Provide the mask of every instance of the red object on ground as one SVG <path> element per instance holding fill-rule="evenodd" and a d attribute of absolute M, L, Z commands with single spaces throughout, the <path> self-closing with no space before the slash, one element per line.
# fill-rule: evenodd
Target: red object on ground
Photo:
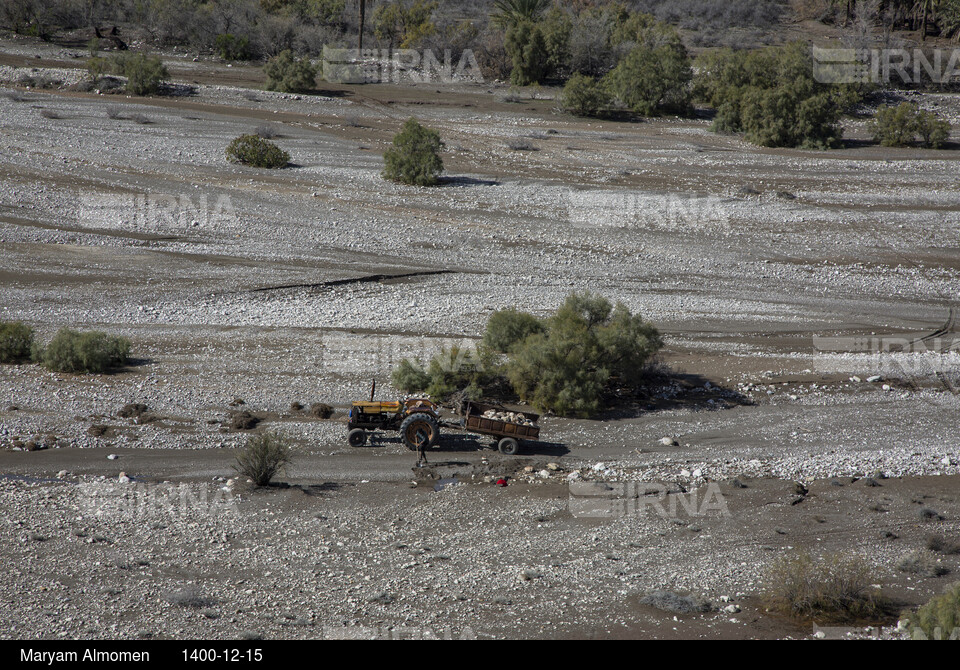
<path fill-rule="evenodd" d="M 505 487 L 507 486 L 507 482 L 505 479 L 501 478 L 496 481 L 496 485 L 498 486 Z"/>

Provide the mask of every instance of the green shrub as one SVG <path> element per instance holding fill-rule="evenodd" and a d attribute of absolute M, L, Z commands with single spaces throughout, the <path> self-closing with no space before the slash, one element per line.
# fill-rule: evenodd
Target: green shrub
<path fill-rule="evenodd" d="M 158 93 L 162 82 L 169 77 L 169 73 L 159 57 L 142 54 L 122 55 L 114 57 L 114 73 L 127 77 L 126 91 L 131 94 L 140 96 L 151 95 Z"/>
<path fill-rule="evenodd" d="M 267 486 L 274 477 L 285 469 L 292 461 L 289 445 L 277 434 L 268 432 L 259 435 L 251 436 L 237 455 L 236 462 L 233 467 L 239 474 L 250 478 L 256 486 Z"/>
<path fill-rule="evenodd" d="M 408 393 L 425 393 L 436 399 L 446 399 L 455 393 L 462 391 L 467 398 L 478 398 L 487 387 L 494 383 L 499 371 L 490 352 L 481 345 L 475 349 L 458 347 L 444 348 L 430 360 L 425 370 L 422 365 L 409 359 L 403 360 L 393 372 L 391 378 L 394 386 Z"/>
<path fill-rule="evenodd" d="M 800 80 L 771 89 L 751 89 L 744 94 L 741 115 L 741 128 L 747 140 L 761 146 L 772 147 L 797 147 L 809 149 L 828 149 L 836 146 L 842 133 L 837 125 L 838 116 L 835 104 L 827 94 L 811 95 L 807 84 Z"/>
<path fill-rule="evenodd" d="M 512 64 L 510 80 L 513 85 L 523 86 L 541 83 L 548 73 L 548 66 L 549 54 L 545 37 L 541 28 L 532 22 L 524 20 L 517 23 L 509 28 L 506 33 L 504 46 Z"/>
<path fill-rule="evenodd" d="M 507 353 L 516 344 L 522 341 L 531 334 L 543 332 L 544 326 L 542 322 L 531 314 L 519 311 L 514 308 L 496 311 L 489 317 L 483 339 L 483 343 L 492 350 L 499 353 Z"/>
<path fill-rule="evenodd" d="M 624 385 L 634 385 L 641 380 L 646 363 L 663 346 L 658 330 L 620 303 L 614 306 L 605 298 L 587 293 L 573 293 L 554 315 L 545 321 L 543 331 L 533 333 L 512 346 L 506 369 L 507 378 L 520 398 L 543 410 L 549 410 L 560 415 L 589 416 L 599 411 L 602 394 L 613 380 Z"/>
<path fill-rule="evenodd" d="M 21 322 L 0 322 L 0 364 L 17 363 L 30 359 L 34 335 L 32 328 Z"/>
<path fill-rule="evenodd" d="M 873 133 L 875 141 L 886 147 L 902 147 L 910 145 L 913 141 L 916 133 L 916 121 L 917 105 L 905 102 L 896 107 L 881 105 L 870 123 L 870 128 Z"/>
<path fill-rule="evenodd" d="M 128 359 L 131 345 L 127 338 L 109 335 L 100 331 L 80 332 L 65 327 L 58 332 L 50 343 L 44 348 L 35 344 L 33 348 L 33 358 L 44 367 L 52 371 L 66 373 L 103 373 L 113 368 L 125 365 Z"/>
<path fill-rule="evenodd" d="M 407 393 L 420 393 L 425 391 L 430 382 L 430 378 L 422 366 L 409 359 L 404 359 L 400 363 L 393 371 L 391 375 L 392 384 L 398 389 Z"/>
<path fill-rule="evenodd" d="M 409 185 L 427 186 L 437 184 L 443 169 L 443 163 L 439 153 L 444 146 L 438 133 L 421 125 L 414 118 L 410 118 L 404 125 L 400 132 L 393 138 L 393 145 L 384 154 L 385 167 L 383 173 L 383 178 Z"/>
<path fill-rule="evenodd" d="M 267 78 L 266 89 L 271 91 L 290 92 L 294 93 L 312 91 L 315 87 L 317 68 L 307 59 L 297 59 L 290 50 L 284 50 L 265 64 L 264 69 Z"/>
<path fill-rule="evenodd" d="M 499 311 L 491 315 L 481 342 L 475 349 L 445 348 L 424 366 L 410 360 L 403 360 L 392 374 L 393 385 L 409 393 L 426 392 L 437 398 L 447 398 L 462 391 L 465 398 L 475 398 L 491 392 L 513 394 L 541 409 L 564 415 L 589 416 L 599 411 L 602 395 L 613 385 L 635 385 L 641 381 L 649 358 L 663 345 L 656 329 L 619 303 L 615 307 L 603 297 L 585 293 L 571 295 L 551 318 L 540 320 L 530 314 L 511 309 Z"/>
<path fill-rule="evenodd" d="M 949 138 L 951 127 L 947 121 L 941 120 L 936 113 L 920 109 L 915 103 L 904 102 L 895 107 L 881 105 L 869 125 L 875 140 L 885 147 L 909 147 L 919 135 L 922 146 L 935 149 L 941 148 Z"/>
<path fill-rule="evenodd" d="M 887 604 L 873 585 L 876 580 L 870 567 L 859 558 L 833 555 L 817 560 L 808 553 L 798 553 L 778 559 L 768 570 L 765 578 L 764 601 L 769 610 L 803 619 L 815 618 L 820 622 L 845 622 L 877 619 L 887 614 Z"/>
<path fill-rule="evenodd" d="M 797 42 L 784 47 L 773 47 L 751 51 L 722 50 L 701 56 L 697 64 L 699 74 L 694 83 L 694 97 L 712 106 L 717 112 L 712 128 L 716 132 L 745 133 L 748 140 L 763 146 L 780 147 L 829 148 L 835 146 L 841 134 L 838 123 L 842 111 L 860 99 L 863 90 L 849 86 L 831 86 L 814 81 L 812 56 L 808 45 Z"/>
<path fill-rule="evenodd" d="M 945 639 L 956 640 L 960 639 L 960 581 L 950 587 L 942 594 L 933 598 L 915 613 L 905 613 L 902 617 L 914 639 Z"/>
<path fill-rule="evenodd" d="M 604 85 L 591 77 L 576 73 L 567 82 L 560 95 L 560 102 L 563 109 L 577 116 L 598 116 L 605 108 L 609 107 L 611 100 L 609 93 Z"/>
<path fill-rule="evenodd" d="M 949 138 L 951 130 L 951 125 L 948 121 L 940 119 L 936 113 L 922 109 L 918 114 L 917 121 L 917 132 L 921 139 L 923 146 L 927 148 L 938 149 L 942 148 Z"/>
<path fill-rule="evenodd" d="M 219 34 L 215 39 L 215 49 L 221 59 L 228 60 L 250 60 L 254 56 L 250 48 L 249 39 L 245 36 L 238 36 L 228 33 Z"/>
<path fill-rule="evenodd" d="M 277 145 L 254 134 L 246 134 L 235 138 L 228 146 L 226 150 L 226 157 L 232 162 L 255 167 L 274 169 L 284 167 L 289 163 L 290 157 L 289 153 L 281 149 Z"/>
<path fill-rule="evenodd" d="M 689 99 L 688 85 L 692 77 L 692 72 L 685 48 L 679 42 L 654 47 L 639 45 L 632 49 L 604 79 L 611 93 L 630 110 L 643 115 L 654 115 L 658 110 L 668 109 L 678 111 L 685 107 Z"/>

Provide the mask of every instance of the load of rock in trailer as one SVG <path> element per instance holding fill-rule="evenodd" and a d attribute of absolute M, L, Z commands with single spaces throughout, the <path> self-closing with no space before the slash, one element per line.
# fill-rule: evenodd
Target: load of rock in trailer
<path fill-rule="evenodd" d="M 515 424 L 531 426 L 536 425 L 535 423 L 521 413 L 502 411 L 491 409 L 483 413 L 483 418 L 493 419 Z"/>

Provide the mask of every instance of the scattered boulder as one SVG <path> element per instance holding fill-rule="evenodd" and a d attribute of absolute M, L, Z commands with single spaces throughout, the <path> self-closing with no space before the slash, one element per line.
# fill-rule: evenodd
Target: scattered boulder
<path fill-rule="evenodd" d="M 689 614 L 709 612 L 712 608 L 710 603 L 704 599 L 690 595 L 681 595 L 674 592 L 663 590 L 655 590 L 641 598 L 639 603 L 666 612 L 678 614 Z"/>

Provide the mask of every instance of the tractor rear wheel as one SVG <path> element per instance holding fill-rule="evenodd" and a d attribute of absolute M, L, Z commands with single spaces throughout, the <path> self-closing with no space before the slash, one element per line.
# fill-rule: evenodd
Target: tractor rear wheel
<path fill-rule="evenodd" d="M 439 440 L 440 429 L 437 420 L 429 414 L 418 412 L 406 417 L 400 426 L 400 436 L 405 446 L 413 452 L 419 448 L 428 449 L 434 446 Z"/>
<path fill-rule="evenodd" d="M 364 430 L 357 428 L 349 431 L 348 436 L 348 443 L 354 447 L 361 447 L 365 445 L 367 440 L 367 435 Z"/>
<path fill-rule="evenodd" d="M 499 452 L 510 457 L 519 453 L 520 447 L 518 440 L 509 437 L 505 437 L 499 441 L 498 446 Z"/>

